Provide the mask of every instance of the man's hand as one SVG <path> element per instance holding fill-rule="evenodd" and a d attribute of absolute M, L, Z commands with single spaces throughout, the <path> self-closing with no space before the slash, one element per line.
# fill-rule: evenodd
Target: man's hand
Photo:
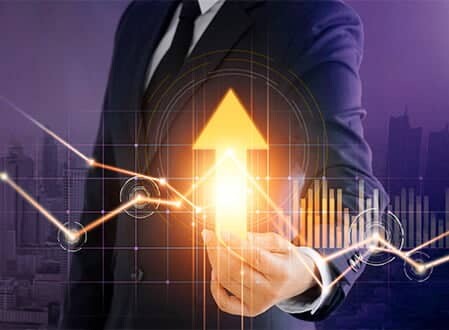
<path fill-rule="evenodd" d="M 252 317 L 260 314 L 283 300 L 302 294 L 316 286 L 315 265 L 309 257 L 302 254 L 289 241 L 274 233 L 249 233 L 247 239 L 243 239 L 231 234 L 223 234 L 219 239 L 213 231 L 205 230 L 202 233 L 212 267 L 211 282 L 211 292 L 219 308 L 227 313 Z"/>

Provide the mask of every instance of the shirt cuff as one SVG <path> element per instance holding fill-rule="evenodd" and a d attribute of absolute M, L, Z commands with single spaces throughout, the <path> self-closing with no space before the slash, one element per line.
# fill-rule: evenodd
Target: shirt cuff
<path fill-rule="evenodd" d="M 310 312 L 313 314 L 320 308 L 330 293 L 328 288 L 332 281 L 332 273 L 330 267 L 323 259 L 319 253 L 313 249 L 308 247 L 297 247 L 302 254 L 307 256 L 312 259 L 320 275 L 323 289 L 318 297 L 311 301 L 303 295 L 299 295 L 285 300 L 277 304 L 277 307 L 283 311 L 292 314 L 296 314 Z"/>

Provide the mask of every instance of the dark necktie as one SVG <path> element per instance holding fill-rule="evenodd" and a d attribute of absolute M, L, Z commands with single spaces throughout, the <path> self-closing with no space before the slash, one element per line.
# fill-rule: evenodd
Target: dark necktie
<path fill-rule="evenodd" d="M 200 8 L 197 0 L 182 0 L 182 7 L 174 37 L 168 50 L 161 60 L 155 71 L 145 92 L 143 102 L 143 108 L 151 113 L 155 110 L 150 108 L 155 105 L 160 94 L 168 87 L 172 80 L 179 72 L 185 60 L 192 42 L 194 26 L 194 22 L 200 14 Z M 145 114 L 146 119 L 149 119 L 150 114 Z"/>

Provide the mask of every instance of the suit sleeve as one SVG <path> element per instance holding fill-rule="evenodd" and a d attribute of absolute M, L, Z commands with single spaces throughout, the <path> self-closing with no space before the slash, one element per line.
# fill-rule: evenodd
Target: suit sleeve
<path fill-rule="evenodd" d="M 88 233 L 87 241 L 80 251 L 70 255 L 70 270 L 69 285 L 65 300 L 62 324 L 62 329 L 102 329 L 109 310 L 112 293 L 113 267 L 113 250 L 104 248 L 113 245 L 115 234 L 116 221 L 111 221 L 100 227 L 96 228 Z M 91 168 L 86 179 L 84 198 L 84 209 L 81 219 L 81 224 L 85 226 L 117 206 L 119 186 L 115 177 L 99 168 Z M 94 150 L 93 157 L 96 161 L 108 164 L 114 164 L 114 159 L 108 132 L 103 124 L 101 124 Z"/>
<path fill-rule="evenodd" d="M 116 233 L 116 221 L 112 220 L 89 232 L 86 245 L 79 251 L 70 255 L 70 273 L 69 284 L 64 304 L 61 325 L 63 329 L 103 329 L 109 312 L 113 293 L 113 285 L 114 255 L 112 247 L 114 246 Z M 89 171 L 86 180 L 84 198 L 84 209 L 80 223 L 84 226 L 119 206 L 120 181 L 114 173 L 100 168 L 92 167 Z M 100 119 L 100 124 L 93 152 L 93 159 L 104 164 L 112 165 L 116 164 L 112 139 L 108 122 L 110 116 L 109 107 L 111 74 L 110 74 L 103 105 L 103 109 Z M 134 3 L 132 3 L 122 16 L 115 35 L 114 52 L 123 23 Z"/>
<path fill-rule="evenodd" d="M 304 8 L 306 31 L 310 34 L 301 45 L 293 43 L 290 53 L 295 56 L 292 60 L 293 71 L 300 78 L 317 102 L 321 112 L 327 136 L 327 160 L 323 166 L 318 166 L 315 173 L 306 173 L 306 177 L 320 177 L 324 175 L 328 178 L 328 188 L 343 189 L 343 206 L 353 212 L 358 210 L 358 194 L 356 180 L 363 180 L 365 185 L 365 198 L 372 198 L 375 189 L 379 190 L 379 202 L 381 211 L 388 204 L 388 198 L 381 184 L 373 175 L 371 151 L 363 135 L 362 119 L 367 115 L 361 104 L 361 81 L 359 75 L 359 68 L 362 56 L 363 44 L 363 31 L 360 19 L 351 8 L 338 1 L 320 1 L 309 7 Z M 328 294 L 326 299 L 316 311 L 292 314 L 301 319 L 315 321 L 323 319 L 330 315 L 345 298 L 356 280 L 364 270 L 364 264 L 354 263 L 357 259 L 352 251 L 336 259 L 329 265 L 333 278 L 347 271 L 341 280 Z M 312 182 L 306 179 L 304 193 Z M 329 178 L 339 178 L 334 180 Z"/>

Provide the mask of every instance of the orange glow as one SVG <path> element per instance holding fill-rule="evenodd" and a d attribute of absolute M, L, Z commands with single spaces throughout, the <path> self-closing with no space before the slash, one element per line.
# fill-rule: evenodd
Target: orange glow
<path fill-rule="evenodd" d="M 190 191 L 184 195 L 169 184 L 165 178 L 157 178 L 110 165 L 100 163 L 89 157 L 32 117 L 4 98 L 0 97 L 16 111 L 87 163 L 87 165 L 156 182 L 160 185 L 165 186 L 177 196 L 180 200 L 166 200 L 155 198 L 137 197 L 122 205 L 90 223 L 84 228 L 77 231 L 66 227 L 56 218 L 10 178 L 6 172 L 0 172 L 0 180 L 6 183 L 39 212 L 53 225 L 61 231 L 69 243 L 76 243 L 80 236 L 108 221 L 130 207 L 143 203 L 162 204 L 174 207 L 181 207 L 183 202 L 189 205 L 198 214 L 208 207 L 194 205 L 187 197 L 204 181 L 214 174 L 216 179 L 215 184 L 217 223 L 218 231 L 230 231 L 241 235 L 247 232 L 246 214 L 247 180 L 251 183 L 275 211 L 278 216 L 287 223 L 289 219 L 264 190 L 256 182 L 261 178 L 250 176 L 246 169 L 246 151 L 255 149 L 268 150 L 268 145 L 248 115 L 243 106 L 233 91 L 229 90 L 219 105 L 216 111 L 196 141 L 193 149 L 202 150 L 215 150 L 217 162 L 203 177 L 198 178 Z M 432 261 L 425 263 L 418 262 L 410 257 L 413 253 L 437 241 L 449 236 L 449 231 L 434 237 L 409 251 L 402 251 L 393 246 L 381 236 L 375 233 L 362 241 L 354 244 L 333 254 L 323 257 L 323 262 L 329 262 L 366 244 L 370 251 L 382 251 L 394 254 L 416 269 L 418 273 L 423 273 L 430 268 L 449 262 L 449 256 L 444 256 Z M 325 292 L 335 285 L 352 269 L 349 265 L 329 286 L 325 287 L 297 250 L 293 249 L 293 253 L 297 253 L 300 260 L 319 286 Z M 337 200 L 341 200 L 341 190 L 337 190 Z M 342 212 L 337 209 L 337 217 L 341 217 Z M 360 258 L 357 262 L 362 262 Z"/>
<path fill-rule="evenodd" d="M 247 113 L 244 107 L 232 89 L 226 93 L 216 110 L 196 141 L 192 149 L 197 150 L 216 150 L 216 164 L 220 163 L 215 169 L 215 228 L 218 236 L 224 232 L 229 232 L 242 237 L 246 237 L 247 227 L 247 175 L 232 161 L 231 156 L 240 160 L 246 168 L 246 150 L 267 150 L 268 146 L 265 140 Z"/>

